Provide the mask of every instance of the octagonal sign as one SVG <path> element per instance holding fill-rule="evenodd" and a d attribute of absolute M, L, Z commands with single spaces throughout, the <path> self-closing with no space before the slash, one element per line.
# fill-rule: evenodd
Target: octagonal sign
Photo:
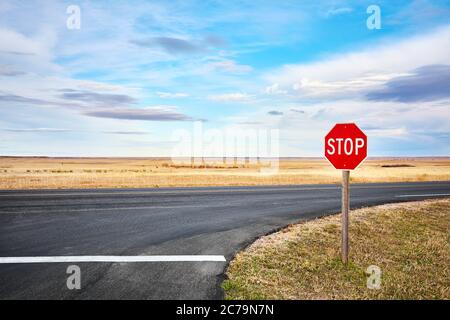
<path fill-rule="evenodd" d="M 353 170 L 358 167 L 367 156 L 367 137 L 359 128 L 355 123 L 344 123 L 342 124 L 336 124 L 325 137 L 325 156 L 336 169 L 347 170 Z"/>

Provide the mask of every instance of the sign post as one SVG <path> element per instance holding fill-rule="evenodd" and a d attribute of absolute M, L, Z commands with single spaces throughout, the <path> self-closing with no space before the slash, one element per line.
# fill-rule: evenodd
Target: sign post
<path fill-rule="evenodd" d="M 343 124 L 336 124 L 325 137 L 325 156 L 336 169 L 342 170 L 342 229 L 341 252 L 341 259 L 344 264 L 348 264 L 349 246 L 348 234 L 350 203 L 350 192 L 349 188 L 350 176 L 350 171 L 355 169 L 364 161 L 367 156 L 367 136 L 353 123 L 345 123 Z"/>
<path fill-rule="evenodd" d="M 349 247 L 348 236 L 349 214 L 350 209 L 349 204 L 349 182 L 350 170 L 343 170 L 342 173 L 342 227 L 341 256 L 342 262 L 346 264 L 348 263 L 348 255 Z"/>

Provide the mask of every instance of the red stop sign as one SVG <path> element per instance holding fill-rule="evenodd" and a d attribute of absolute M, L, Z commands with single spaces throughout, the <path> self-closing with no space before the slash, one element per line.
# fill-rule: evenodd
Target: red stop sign
<path fill-rule="evenodd" d="M 336 124 L 325 137 L 325 156 L 336 169 L 349 170 L 355 169 L 367 156 L 367 136 L 353 123 L 346 123 L 342 124 Z"/>

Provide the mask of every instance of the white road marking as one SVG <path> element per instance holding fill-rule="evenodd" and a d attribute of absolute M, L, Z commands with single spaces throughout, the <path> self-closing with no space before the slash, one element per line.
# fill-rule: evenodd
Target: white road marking
<path fill-rule="evenodd" d="M 395 197 L 403 198 L 404 197 L 421 197 L 438 196 L 450 196 L 450 193 L 446 193 L 448 194 L 424 194 L 408 195 L 396 195 Z"/>
<path fill-rule="evenodd" d="M 47 256 L 25 257 L 0 257 L 0 264 L 17 264 L 40 263 L 72 263 L 95 262 L 123 263 L 128 262 L 225 262 L 226 260 L 224 256 L 220 255 L 152 255 L 150 256 Z"/>
<path fill-rule="evenodd" d="M 93 208 L 77 209 L 73 209 L 63 210 L 64 213 L 75 212 L 90 212 L 120 210 L 127 211 L 127 210 L 162 209 L 168 209 L 191 208 L 212 208 L 215 206 L 204 205 L 186 205 L 182 206 L 141 206 L 123 207 L 101 208 Z M 0 213 L 5 214 L 18 214 L 16 213 L 25 214 L 31 214 L 52 213 L 47 210 L 38 210 L 16 211 L 1 211 L 0 209 Z M 55 210 L 56 213 L 60 213 L 61 211 Z M 222 208 L 224 206 L 216 206 Z"/>
<path fill-rule="evenodd" d="M 86 192 L 60 193 L 28 193 L 4 194 L 0 194 L 0 197 L 14 197 L 51 196 L 82 196 L 105 195 L 149 195 L 174 194 L 179 195 L 195 193 L 213 193 L 228 192 L 232 191 L 237 192 L 244 192 L 249 193 L 253 192 L 270 191 L 297 191 L 320 190 L 331 190 L 340 188 L 340 186 L 335 186 L 331 187 L 297 188 L 277 188 L 253 190 L 247 189 L 230 189 L 208 190 L 188 190 L 166 191 L 162 191 L 156 190 L 148 191 L 120 192 L 122 191 L 112 192 L 94 192 L 90 193 Z"/>
<path fill-rule="evenodd" d="M 53 193 L 49 190 L 51 192 L 45 193 L 10 193 L 0 194 L 0 197 L 27 197 L 40 196 L 44 197 L 61 196 L 84 196 L 107 195 L 149 195 L 174 194 L 179 195 L 195 193 L 210 193 L 233 192 L 237 192 L 254 193 L 268 191 L 299 191 L 322 190 L 338 190 L 342 187 L 339 185 L 334 186 L 319 187 L 307 187 L 297 188 L 293 187 L 291 188 L 287 187 L 283 188 L 269 188 L 247 189 L 231 189 L 193 190 L 183 189 L 172 191 L 155 190 L 143 191 L 129 191 L 121 192 L 123 191 L 107 192 L 94 192 L 90 193 L 86 192 L 77 192 Z M 360 185 L 358 186 L 351 186 L 352 189 L 373 189 L 402 188 L 406 188 L 427 187 L 431 185 L 416 185 L 406 186 L 402 185 L 384 186 L 366 186 Z M 441 186 L 447 186 L 446 184 Z"/>

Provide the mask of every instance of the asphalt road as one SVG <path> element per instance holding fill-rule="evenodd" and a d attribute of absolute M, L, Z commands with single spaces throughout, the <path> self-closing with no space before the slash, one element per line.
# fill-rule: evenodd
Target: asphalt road
<path fill-rule="evenodd" d="M 210 299 L 223 297 L 220 286 L 227 263 L 238 251 L 258 237 L 291 223 L 333 213 L 340 212 L 340 187 L 336 185 L 300 185 L 294 186 L 240 187 L 148 189 L 0 191 L 0 257 L 99 255 L 225 255 L 227 262 L 157 262 L 135 263 L 77 263 L 81 269 L 81 290 L 68 290 L 66 286 L 68 263 L 40 264 L 0 264 L 0 299 Z M 450 182 L 430 182 L 383 184 L 355 184 L 351 186 L 351 208 L 386 203 L 450 196 Z"/>

